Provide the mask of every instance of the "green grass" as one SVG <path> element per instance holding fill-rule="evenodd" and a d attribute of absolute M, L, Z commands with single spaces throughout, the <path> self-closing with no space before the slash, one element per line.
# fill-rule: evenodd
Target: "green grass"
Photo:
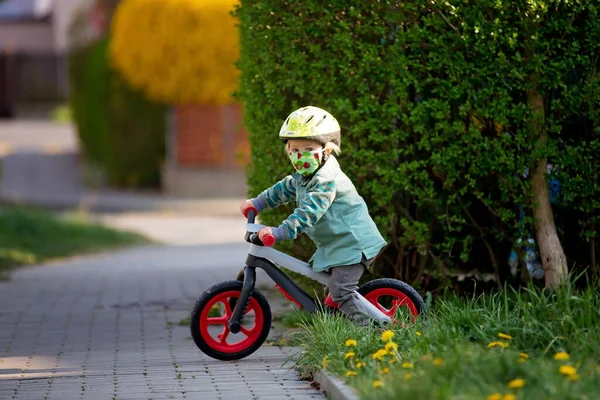
<path fill-rule="evenodd" d="M 595 399 L 600 391 L 600 304 L 595 288 L 580 291 L 567 287 L 555 293 L 546 292 L 532 288 L 518 292 L 508 289 L 499 294 L 487 295 L 470 300 L 451 298 L 439 300 L 432 306 L 426 321 L 419 320 L 405 329 L 393 328 L 394 336 L 392 340 L 399 347 L 377 360 L 371 356 L 385 346 L 380 330 L 355 327 L 339 316 L 319 315 L 311 321 L 305 320 L 305 329 L 294 336 L 292 342 L 304 350 L 297 361 L 304 368 L 313 372 L 322 367 L 323 358 L 327 357 L 327 370 L 343 379 L 356 388 L 363 399 L 418 399 L 455 400 L 488 399 L 503 400 L 518 399 Z M 575 382 L 558 370 L 565 364 L 577 369 Z M 520 388 L 509 388 L 509 381 L 522 378 L 524 386 Z M 554 360 L 556 352 L 567 352 L 570 356 L 569 360 Z M 356 339 L 357 346 L 345 347 L 346 339 Z M 498 341 L 507 347 L 487 345 Z M 353 351 L 355 355 L 345 359 L 347 351 Z M 508 335 L 513 339 L 501 339 L 500 333 Z M 382 386 L 375 388 L 374 384 L 379 381 Z M 357 368 L 358 361 L 366 365 Z M 346 376 L 349 371 L 356 376 Z"/>
<path fill-rule="evenodd" d="M 41 263 L 51 259 L 109 249 L 148 242 L 148 240 L 137 234 L 111 229 L 98 224 L 87 222 L 80 217 L 73 216 L 60 218 L 43 211 L 10 205 L 0 207 L 0 274 L 4 279 L 11 269 L 18 266 Z"/>
<path fill-rule="evenodd" d="M 72 113 L 70 107 L 67 105 L 62 105 L 57 107 L 52 111 L 50 116 L 52 121 L 62 123 L 68 123 L 72 122 Z"/>

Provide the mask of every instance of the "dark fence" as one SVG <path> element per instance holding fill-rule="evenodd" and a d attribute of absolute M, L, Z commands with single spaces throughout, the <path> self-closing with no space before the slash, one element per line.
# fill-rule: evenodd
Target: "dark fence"
<path fill-rule="evenodd" d="M 65 102 L 68 98 L 68 56 L 60 54 L 52 54 L 0 53 L 0 116 L 9 117 L 14 115 L 14 107 L 21 104 L 45 102 Z"/>

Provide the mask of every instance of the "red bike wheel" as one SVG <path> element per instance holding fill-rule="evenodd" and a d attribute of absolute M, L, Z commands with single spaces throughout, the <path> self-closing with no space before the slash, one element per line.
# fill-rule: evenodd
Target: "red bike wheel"
<path fill-rule="evenodd" d="M 214 358 L 222 360 L 234 360 L 244 358 L 258 349 L 262 344 L 269 333 L 271 322 L 271 315 L 270 308 L 265 298 L 255 289 L 252 293 L 242 321 L 241 331 L 236 334 L 230 332 L 227 322 L 231 317 L 233 310 L 231 306 L 239 298 L 243 283 L 239 281 L 228 281 L 214 286 L 205 292 L 203 296 L 199 299 L 192 313 L 191 324 L 192 336 L 197 346 L 206 354 Z"/>
<path fill-rule="evenodd" d="M 413 322 L 415 318 L 424 312 L 425 306 L 421 296 L 409 285 L 401 281 L 393 279 L 384 278 L 371 281 L 361 287 L 358 292 L 396 323 L 397 312 L 404 306 L 409 313 Z"/>

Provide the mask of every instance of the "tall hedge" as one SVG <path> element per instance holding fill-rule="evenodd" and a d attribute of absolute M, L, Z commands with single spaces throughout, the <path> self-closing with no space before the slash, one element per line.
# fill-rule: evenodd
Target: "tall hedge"
<path fill-rule="evenodd" d="M 162 166 L 165 158 L 166 116 L 166 109 L 164 105 L 148 101 L 143 94 L 129 87 L 122 78 L 109 64 L 108 51 L 110 41 L 109 37 L 103 37 L 92 41 L 76 40 L 70 55 L 70 70 L 71 90 L 70 103 L 83 152 L 89 162 L 102 170 L 110 185 L 124 187 L 159 187 Z M 110 20 L 110 11 L 114 9 L 116 0 L 101 0 L 97 4 L 105 8 Z M 86 20 L 85 8 L 75 21 L 81 25 L 81 19 Z M 79 36 L 86 37 L 80 31 Z"/>
<path fill-rule="evenodd" d="M 445 2 L 401 1 L 373 1 L 352 5 L 344 0 L 291 2 L 244 0 L 237 12 L 241 27 L 240 96 L 244 103 L 252 150 L 252 165 L 247 173 L 253 196 L 291 171 L 277 138 L 278 128 L 288 113 L 300 105 L 311 104 L 330 110 L 342 123 L 342 168 L 351 177 L 390 244 L 375 267 L 380 274 L 398 277 L 434 290 L 453 276 L 493 276 L 498 284 L 528 277 L 518 239 L 544 236 L 543 228 L 535 224 L 540 202 L 549 199 L 547 181 L 558 180 L 561 191 L 552 211 L 570 268 L 597 270 L 599 201 L 598 130 L 599 79 L 596 73 L 600 48 L 600 22 L 595 1 L 515 1 L 453 0 Z M 262 220 L 276 226 L 291 209 L 266 212 Z M 514 277 L 507 263 L 512 247 L 518 248 L 520 272 Z M 291 245 L 296 255 L 307 255 L 306 243 Z M 553 165 L 551 176 L 546 175 L 546 163 Z"/>

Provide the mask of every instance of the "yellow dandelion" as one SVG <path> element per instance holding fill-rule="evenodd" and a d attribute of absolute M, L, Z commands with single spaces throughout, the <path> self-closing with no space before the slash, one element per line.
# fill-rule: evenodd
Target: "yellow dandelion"
<path fill-rule="evenodd" d="M 421 336 L 421 332 L 417 331 L 416 330 L 416 335 L 419 336 Z"/>
<path fill-rule="evenodd" d="M 412 363 L 408 362 L 405 362 L 402 364 L 402 368 L 409 369 L 415 368 L 414 367 L 414 365 Z"/>
<path fill-rule="evenodd" d="M 398 345 L 395 343 L 391 341 L 387 343 L 386 342 L 385 349 L 389 352 L 393 351 L 391 350 L 396 350 L 398 349 Z"/>
<path fill-rule="evenodd" d="M 519 352 L 519 357 L 525 359 L 529 359 L 529 355 L 525 353 L 521 352 L 520 354 Z"/>
<path fill-rule="evenodd" d="M 494 342 L 489 343 L 487 347 L 489 348 L 500 347 L 505 348 L 509 347 L 509 344 L 505 342 L 498 341 L 494 341 Z"/>
<path fill-rule="evenodd" d="M 322 360 L 322 365 L 323 369 L 326 369 L 327 368 L 328 360 L 327 356 L 324 356 Z"/>
<path fill-rule="evenodd" d="M 577 373 L 577 369 L 575 367 L 568 365 L 563 365 L 559 368 L 559 372 L 564 375 L 569 376 L 573 375 Z"/>
<path fill-rule="evenodd" d="M 569 354 L 565 352 L 559 352 L 555 354 L 554 358 L 555 360 L 564 361 L 569 360 L 570 358 Z"/>
<path fill-rule="evenodd" d="M 383 384 L 383 382 L 381 381 L 374 381 L 373 383 L 373 387 L 378 388 L 382 386 Z"/>
<path fill-rule="evenodd" d="M 363 363 L 359 361 L 359 362 L 356 363 L 356 368 L 359 368 L 363 367 L 364 363 Z"/>
<path fill-rule="evenodd" d="M 514 379 L 509 382 L 507 386 L 512 389 L 522 388 L 525 384 L 525 380 L 524 379 L 518 378 L 519 379 Z"/>
<path fill-rule="evenodd" d="M 344 357 L 346 359 L 350 358 L 355 356 L 355 353 L 353 352 L 347 352 Z"/>
<path fill-rule="evenodd" d="M 443 363 L 443 359 L 439 358 L 435 358 L 433 361 L 433 365 L 438 366 L 442 365 Z"/>
<path fill-rule="evenodd" d="M 397 363 L 398 360 L 395 358 L 389 361 L 390 364 L 393 364 Z"/>
<path fill-rule="evenodd" d="M 345 375 L 348 377 L 352 376 L 356 376 L 358 373 L 355 371 L 347 371 Z"/>
<path fill-rule="evenodd" d="M 411 373 L 406 373 L 404 377 L 405 380 L 408 380 L 412 378 L 413 376 L 413 374 Z"/>
<path fill-rule="evenodd" d="M 502 399 L 503 400 L 515 400 L 516 398 L 516 396 L 514 394 L 510 393 L 505 395 L 504 395 Z"/>
<path fill-rule="evenodd" d="M 372 355 L 372 358 L 375 359 L 382 360 L 383 358 L 384 357 L 390 353 L 385 349 L 380 349 Z"/>
<path fill-rule="evenodd" d="M 387 342 L 391 340 L 393 338 L 394 334 L 395 333 L 390 330 L 387 330 L 383 332 L 381 336 L 382 341 Z"/>
<path fill-rule="evenodd" d="M 381 374 L 385 374 L 389 373 L 389 369 L 390 368 L 386 367 L 381 370 Z"/>
<path fill-rule="evenodd" d="M 357 341 L 353 339 L 349 339 L 345 341 L 345 346 L 348 347 L 355 346 L 357 345 Z"/>
<path fill-rule="evenodd" d="M 512 338 L 512 336 L 502 333 L 498 333 L 498 337 L 502 339 L 509 340 L 513 339 Z"/>
<path fill-rule="evenodd" d="M 567 379 L 574 382 L 579 381 L 580 377 L 577 373 L 573 373 L 575 374 L 569 375 Z"/>
<path fill-rule="evenodd" d="M 502 400 L 502 395 L 499 393 L 494 393 L 487 396 L 487 400 Z"/>

